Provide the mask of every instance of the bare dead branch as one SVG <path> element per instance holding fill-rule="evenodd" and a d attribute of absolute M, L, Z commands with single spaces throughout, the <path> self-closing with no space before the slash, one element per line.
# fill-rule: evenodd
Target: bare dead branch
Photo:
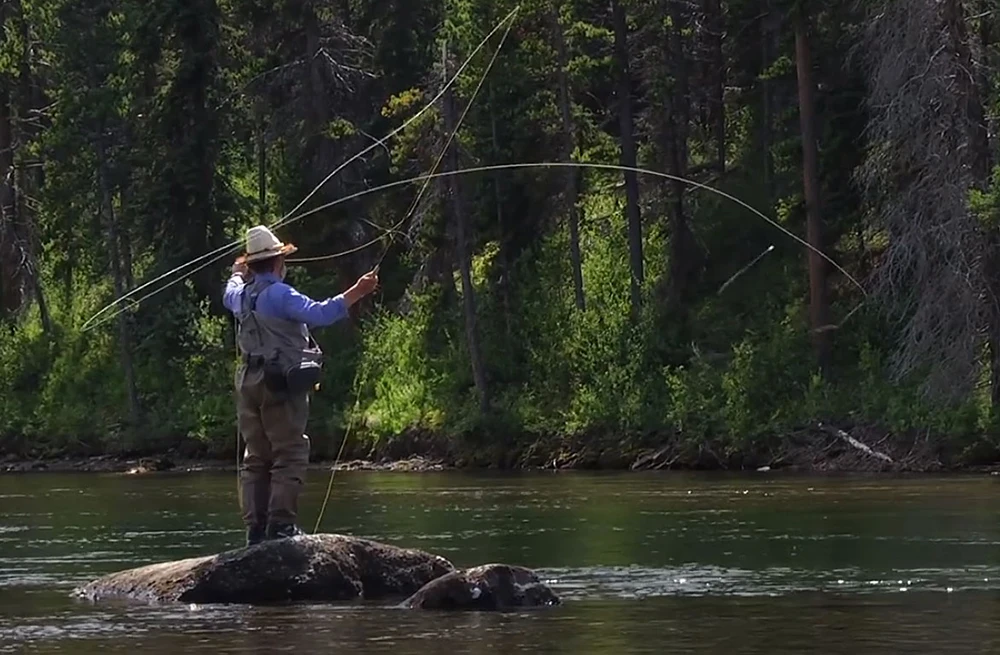
<path fill-rule="evenodd" d="M 874 291 L 901 330 L 891 368 L 897 379 L 916 372 L 925 377 L 925 392 L 940 398 L 960 398 L 972 388 L 979 370 L 986 316 L 983 284 L 984 234 L 969 208 L 968 193 L 984 176 L 977 161 L 976 127 L 971 120 L 970 103 L 977 102 L 974 76 L 970 75 L 965 55 L 972 47 L 955 28 L 947 12 L 962 11 L 959 0 L 863 0 L 862 7 L 869 16 L 859 53 L 869 78 L 868 157 L 856 175 L 869 206 L 868 217 L 872 226 L 888 235 L 889 242 L 881 265 L 874 273 Z"/>

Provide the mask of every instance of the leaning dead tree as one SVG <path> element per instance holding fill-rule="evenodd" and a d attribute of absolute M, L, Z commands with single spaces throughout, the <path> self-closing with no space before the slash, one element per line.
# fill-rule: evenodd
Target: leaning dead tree
<path fill-rule="evenodd" d="M 921 375 L 926 393 L 943 400 L 961 397 L 971 390 L 979 373 L 990 313 L 984 298 L 985 234 L 969 208 L 969 191 L 986 183 L 989 165 L 982 103 L 975 73 L 976 47 L 965 26 L 966 15 L 962 0 L 864 0 L 862 7 L 870 15 L 859 51 L 868 75 L 868 154 L 857 176 L 864 190 L 872 226 L 888 239 L 873 281 L 880 304 L 899 325 L 897 348 L 891 363 L 896 379 L 912 374 Z"/>
<path fill-rule="evenodd" d="M 16 315 L 26 307 L 30 297 L 30 291 L 36 283 L 35 276 L 37 272 L 35 268 L 25 222 L 18 216 L 17 203 L 16 173 L 14 159 L 15 151 L 12 124 L 10 81 L 7 75 L 0 75 L 0 318 Z"/>

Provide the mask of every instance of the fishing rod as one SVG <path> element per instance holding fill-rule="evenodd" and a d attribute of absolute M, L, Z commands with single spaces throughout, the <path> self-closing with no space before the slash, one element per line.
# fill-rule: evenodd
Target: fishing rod
<path fill-rule="evenodd" d="M 458 70 L 448 81 L 436 96 L 414 115 L 382 139 L 376 139 L 374 143 L 356 154 L 335 169 L 328 175 L 301 201 L 275 224 L 269 227 L 275 228 L 283 224 L 324 186 L 328 181 L 345 168 L 379 146 L 385 147 L 385 141 L 392 138 L 410 126 L 435 104 L 456 82 L 478 53 L 501 28 L 515 17 L 520 9 L 519 5 L 498 23 L 473 51 Z M 242 240 L 236 240 L 200 256 L 168 271 L 126 293 L 103 308 L 88 319 L 80 329 L 85 332 L 106 322 L 93 323 L 96 319 L 141 291 L 191 266 L 210 258 L 208 262 L 185 274 L 178 280 L 168 284 L 165 288 L 185 279 L 220 260 L 238 251 Z M 123 311 L 118 311 L 113 316 L 119 315 Z"/>

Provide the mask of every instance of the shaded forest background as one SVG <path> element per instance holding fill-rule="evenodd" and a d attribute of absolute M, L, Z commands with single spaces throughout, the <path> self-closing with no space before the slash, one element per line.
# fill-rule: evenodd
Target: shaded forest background
<path fill-rule="evenodd" d="M 1000 210 L 996 154 L 998 3 L 993 0 L 522 0 L 488 76 L 506 28 L 499 29 L 439 100 L 394 139 L 379 140 L 427 105 L 516 3 L 503 0 L 3 0 L 0 62 L 0 454 L 41 455 L 181 451 L 204 454 L 232 452 L 234 328 L 219 299 L 232 257 L 210 265 L 93 329 L 81 329 L 100 308 L 137 286 L 286 215 L 335 168 L 366 147 L 370 151 L 320 187 L 300 212 L 385 183 L 436 170 L 526 162 L 606 163 L 653 169 L 717 188 L 747 203 L 837 262 L 842 270 L 739 204 L 689 184 L 614 169 L 537 167 L 463 175 L 401 186 L 317 212 L 278 231 L 300 247 L 289 281 L 315 298 L 335 295 L 380 260 L 383 288 L 353 311 L 350 321 L 316 332 L 329 360 L 309 428 L 317 457 L 334 453 L 350 424 L 354 450 L 449 448 L 478 463 L 539 464 L 595 452 L 634 453 L 672 443 L 681 462 L 737 466 L 822 422 L 931 446 L 954 462 L 994 462 L 1000 450 Z"/>

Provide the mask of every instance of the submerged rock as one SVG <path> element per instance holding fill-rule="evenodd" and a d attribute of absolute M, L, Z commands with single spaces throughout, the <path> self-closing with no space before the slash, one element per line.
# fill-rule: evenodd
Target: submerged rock
<path fill-rule="evenodd" d="M 221 603 L 238 603 L 245 604 L 294 601 L 337 601 L 409 596 L 428 583 L 455 570 L 453 565 L 442 557 L 417 550 L 406 549 L 354 537 L 320 534 L 266 542 L 249 548 L 242 548 L 217 555 L 152 565 L 108 575 L 75 590 L 76 596 L 94 601 L 116 598 L 126 598 L 150 602 Z"/>
<path fill-rule="evenodd" d="M 500 564 L 491 564 L 465 570 L 452 572 L 430 582 L 403 603 L 404 607 L 414 609 L 445 610 L 499 610 L 515 608 L 536 607 L 559 605 L 561 601 L 555 593 L 538 578 L 537 574 L 525 568 Z"/>

